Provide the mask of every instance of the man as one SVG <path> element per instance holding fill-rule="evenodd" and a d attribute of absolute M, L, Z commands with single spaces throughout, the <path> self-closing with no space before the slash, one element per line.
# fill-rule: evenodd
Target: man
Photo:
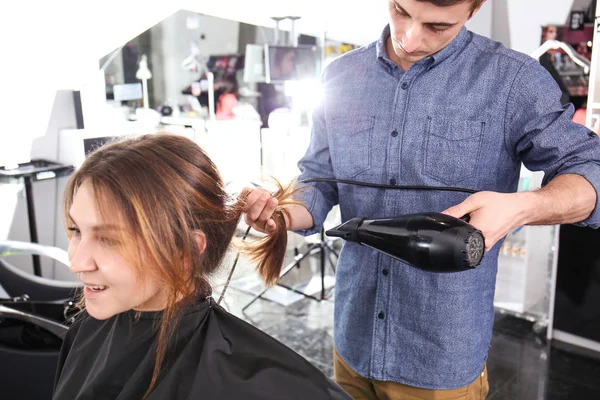
<path fill-rule="evenodd" d="M 323 177 L 396 185 L 446 186 L 480 190 L 469 197 L 457 192 L 374 189 L 344 184 L 308 183 L 301 196 L 302 206 L 293 207 L 286 227 L 304 234 L 318 232 L 330 207 L 339 203 L 344 221 L 357 216 L 380 218 L 427 211 L 444 212 L 457 218 L 470 213 L 470 223 L 484 232 L 487 253 L 479 267 L 466 272 L 443 274 L 421 271 L 365 247 L 346 242 L 337 267 L 334 338 L 336 379 L 355 399 L 429 399 L 438 398 L 484 399 L 488 391 L 485 367 L 494 318 L 493 300 L 500 242 L 512 229 L 524 225 L 580 223 L 597 228 L 600 224 L 596 192 L 600 185 L 600 139 L 586 128 L 571 121 L 573 107 L 561 107 L 559 87 L 537 61 L 465 30 L 464 25 L 480 8 L 485 0 L 393 0 L 389 1 L 390 20 L 379 41 L 336 59 L 323 74 L 325 97 L 313 116 L 313 134 L 307 153 L 300 163 L 300 180 Z M 277 204 L 265 190 L 257 189 L 249 193 L 246 221 L 260 231 L 269 232 L 275 227 L 271 215 Z M 521 161 L 531 170 L 545 170 L 544 187 L 538 191 L 516 193 Z"/>

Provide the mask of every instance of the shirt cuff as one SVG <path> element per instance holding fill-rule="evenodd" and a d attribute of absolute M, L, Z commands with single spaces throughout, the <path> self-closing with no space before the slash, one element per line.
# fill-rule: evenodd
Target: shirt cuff
<path fill-rule="evenodd" d="M 584 165 L 580 165 L 562 170 L 560 172 L 557 176 L 568 174 L 574 174 L 579 175 L 586 179 L 592 186 L 596 192 L 596 202 L 593 212 L 584 220 L 573 224 L 573 225 L 593 228 L 594 229 L 600 228 L 600 192 L 599 194 L 600 186 L 600 165 L 593 163 L 589 163 Z"/>
<path fill-rule="evenodd" d="M 320 214 L 317 209 L 317 204 L 324 204 L 324 198 L 320 191 L 313 186 L 307 185 L 301 189 L 294 198 L 304 204 L 309 212 L 312 216 L 314 224 L 312 228 L 301 230 L 294 230 L 293 232 L 303 236 L 309 236 L 320 232 L 324 221 L 324 217 L 321 221 L 318 216 Z"/>

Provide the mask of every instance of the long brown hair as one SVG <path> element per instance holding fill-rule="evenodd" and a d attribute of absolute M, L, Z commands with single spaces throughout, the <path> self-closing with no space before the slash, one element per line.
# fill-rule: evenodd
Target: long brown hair
<path fill-rule="evenodd" d="M 122 225 L 121 253 L 137 270 L 140 279 L 155 279 L 168 290 L 168 299 L 158 329 L 156 362 L 151 382 L 144 398 L 148 396 L 156 384 L 165 361 L 165 356 L 183 307 L 202 295 L 210 293 L 208 278 L 220 265 L 232 240 L 244 206 L 244 198 L 237 200 L 230 199 L 217 168 L 203 150 L 194 142 L 184 137 L 167 134 L 151 134 L 117 141 L 106 145 L 89 155 L 81 167 L 72 175 L 65 190 L 64 203 L 64 220 L 66 226 L 72 226 L 69 211 L 78 188 L 85 180 L 93 186 L 101 218 Z M 291 185 L 285 188 L 281 186 L 274 195 L 280 203 L 273 215 L 278 228 L 258 244 L 245 244 L 243 248 L 258 264 L 258 270 L 268 284 L 274 283 L 279 276 L 287 242 L 286 226 L 283 216 L 286 206 L 298 203 L 290 198 L 294 191 Z M 196 237 L 200 231 L 206 236 L 206 245 L 204 251 L 198 248 Z"/>

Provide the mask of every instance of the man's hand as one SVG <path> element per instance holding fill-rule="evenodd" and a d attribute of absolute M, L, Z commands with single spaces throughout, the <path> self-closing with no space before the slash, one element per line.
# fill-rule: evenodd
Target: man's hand
<path fill-rule="evenodd" d="M 479 192 L 470 196 L 463 202 L 444 211 L 443 213 L 459 218 L 469 214 L 470 218 L 469 223 L 481 231 L 485 239 L 486 251 L 489 251 L 495 244 L 509 233 L 513 229 L 520 226 L 524 223 L 526 215 L 526 208 L 528 204 L 526 193 L 512 193 L 508 194 L 493 192 Z"/>
<path fill-rule="evenodd" d="M 272 217 L 273 213 L 278 205 L 278 200 L 271 195 L 268 191 L 262 188 L 246 188 L 242 191 L 242 195 L 246 196 L 246 204 L 243 211 L 245 212 L 245 222 L 254 229 L 263 233 L 270 233 L 276 229 L 276 223 Z"/>
<path fill-rule="evenodd" d="M 486 246 L 486 251 L 515 228 L 524 225 L 542 225 L 569 224 L 579 222 L 589 217 L 595 208 L 597 197 L 595 189 L 584 177 L 574 174 L 564 174 L 553 179 L 541 189 L 531 192 L 521 192 L 508 194 L 492 192 L 481 192 L 471 195 L 463 202 L 444 211 L 444 213 L 458 218 L 470 213 L 470 224 L 481 230 L 485 238 Z"/>
<path fill-rule="evenodd" d="M 245 196 L 246 202 L 243 210 L 245 214 L 245 222 L 250 226 L 260 232 L 268 234 L 273 232 L 276 228 L 276 224 L 273 215 L 275 211 L 280 204 L 278 198 L 274 197 L 271 193 L 262 188 L 245 188 L 240 196 L 241 197 Z M 285 206 L 283 216 L 287 230 L 305 230 L 313 227 L 314 224 L 312 216 L 303 204 L 293 204 Z"/>

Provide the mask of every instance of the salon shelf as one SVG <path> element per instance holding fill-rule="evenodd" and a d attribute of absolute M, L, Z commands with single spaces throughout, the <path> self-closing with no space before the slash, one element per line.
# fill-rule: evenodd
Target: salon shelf
<path fill-rule="evenodd" d="M 33 182 L 56 178 L 69 175 L 73 170 L 72 166 L 62 164 L 41 159 L 37 159 L 26 163 L 18 164 L 18 167 L 12 168 L 0 167 L 0 183 L 20 183 L 27 178 L 32 182 Z"/>
<path fill-rule="evenodd" d="M 72 173 L 74 169 L 72 166 L 46 160 L 42 159 L 36 159 L 29 162 L 19 164 L 14 168 L 0 167 L 0 183 L 9 184 L 18 184 L 23 183 L 25 188 L 25 194 L 27 205 L 27 209 L 30 237 L 31 243 L 38 243 L 37 225 L 35 212 L 33 186 L 34 182 L 57 178 L 66 176 Z M 34 275 L 42 277 L 39 255 L 32 254 Z"/>

